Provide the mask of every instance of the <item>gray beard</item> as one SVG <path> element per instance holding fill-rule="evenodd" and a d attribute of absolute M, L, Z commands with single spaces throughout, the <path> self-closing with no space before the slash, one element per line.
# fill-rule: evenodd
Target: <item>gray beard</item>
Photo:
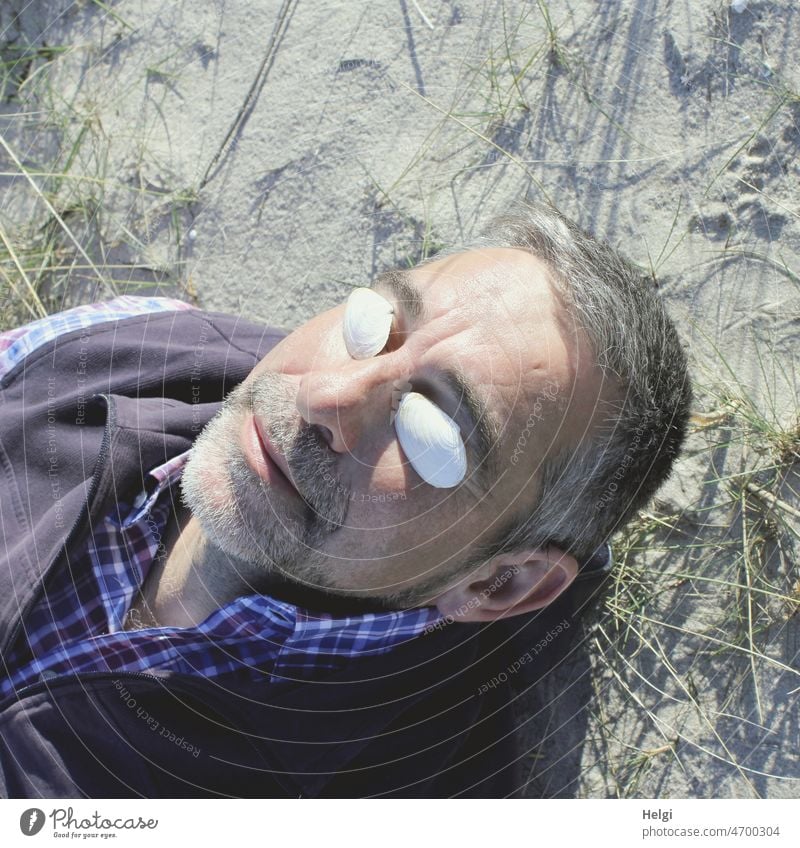
<path fill-rule="evenodd" d="M 219 412 L 204 428 L 196 440 L 181 479 L 182 500 L 199 523 L 208 541 L 223 552 L 249 566 L 246 571 L 253 576 L 278 574 L 318 589 L 336 588 L 335 578 L 321 549 L 322 543 L 345 523 L 351 494 L 335 473 L 335 458 L 316 428 L 307 426 L 298 416 L 293 393 L 278 374 L 266 371 L 249 384 L 236 387 L 225 399 Z M 270 440 L 285 457 L 304 503 L 284 505 L 285 495 L 271 491 L 271 487 L 252 470 L 245 459 L 239 435 L 246 416 L 255 413 L 261 418 Z"/>

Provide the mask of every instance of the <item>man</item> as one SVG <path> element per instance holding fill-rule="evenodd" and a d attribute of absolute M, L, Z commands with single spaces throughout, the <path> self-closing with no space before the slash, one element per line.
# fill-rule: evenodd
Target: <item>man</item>
<path fill-rule="evenodd" d="M 509 795 L 519 787 L 507 677 L 503 669 L 524 664 L 539 636 L 555 642 L 577 613 L 577 583 L 609 567 L 606 539 L 646 501 L 666 476 L 683 440 L 690 400 L 685 356 L 658 297 L 632 266 L 547 207 L 524 206 L 492 223 L 481 240 L 405 271 L 388 272 L 288 335 L 163 299 L 124 298 L 35 323 L 6 336 L 0 415 L 4 476 L 0 643 L 4 663 L 0 709 L 0 773 L 5 794 L 34 796 L 115 795 Z"/>

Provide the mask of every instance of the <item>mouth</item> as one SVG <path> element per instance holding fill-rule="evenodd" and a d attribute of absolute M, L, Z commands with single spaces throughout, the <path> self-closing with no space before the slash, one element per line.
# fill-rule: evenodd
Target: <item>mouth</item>
<path fill-rule="evenodd" d="M 248 416 L 245 425 L 244 442 L 246 459 L 251 468 L 262 479 L 273 487 L 297 498 L 301 496 L 292 482 L 286 459 L 277 451 L 267 436 L 262 424 L 256 416 Z"/>

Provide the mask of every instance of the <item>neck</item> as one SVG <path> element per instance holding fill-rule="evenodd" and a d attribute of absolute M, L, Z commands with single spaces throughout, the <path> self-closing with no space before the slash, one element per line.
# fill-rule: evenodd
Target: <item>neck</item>
<path fill-rule="evenodd" d="M 147 576 L 139 597 L 131 608 L 125 629 L 161 626 L 188 627 L 198 624 L 216 609 L 233 599 L 239 593 L 230 580 L 220 580 L 218 576 L 236 574 L 229 562 L 223 568 L 218 560 L 220 552 L 207 541 L 196 520 L 186 510 L 179 516 L 173 516 L 163 536 L 158 555 Z"/>
<path fill-rule="evenodd" d="M 271 573 L 224 553 L 209 541 L 196 519 L 185 511 L 174 518 L 163 540 L 164 554 L 154 562 L 143 586 L 140 597 L 131 608 L 125 627 L 131 629 L 162 626 L 185 627 L 196 626 L 216 610 L 244 595 L 262 593 L 312 611 L 329 613 L 343 616 L 385 611 L 393 608 L 378 599 L 334 594 L 307 586 L 279 573 Z"/>

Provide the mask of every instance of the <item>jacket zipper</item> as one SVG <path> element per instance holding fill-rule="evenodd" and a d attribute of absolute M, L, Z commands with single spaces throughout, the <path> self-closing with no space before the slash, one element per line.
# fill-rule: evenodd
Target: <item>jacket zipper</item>
<path fill-rule="evenodd" d="M 106 461 L 110 443 L 112 429 L 115 422 L 115 408 L 110 396 L 101 393 L 90 398 L 101 397 L 105 399 L 107 406 L 107 419 L 99 452 L 87 494 L 86 503 L 65 538 L 63 546 L 41 578 L 38 586 L 24 608 L 20 613 L 15 624 L 0 649 L 0 655 L 5 655 L 14 644 L 22 627 L 24 621 L 28 614 L 42 594 L 47 579 L 66 552 L 78 527 L 88 518 L 91 503 L 95 496 Z"/>
<path fill-rule="evenodd" d="M 89 678 L 93 679 L 107 677 L 116 678 L 140 678 L 163 683 L 165 679 L 154 675 L 137 672 L 87 672 L 71 673 L 67 672 L 56 676 L 41 679 L 35 682 L 30 683 L 15 691 L 0 702 L 0 714 L 4 711 L 6 707 L 18 701 L 37 690 L 47 689 L 54 684 L 67 680 L 75 681 Z"/>

